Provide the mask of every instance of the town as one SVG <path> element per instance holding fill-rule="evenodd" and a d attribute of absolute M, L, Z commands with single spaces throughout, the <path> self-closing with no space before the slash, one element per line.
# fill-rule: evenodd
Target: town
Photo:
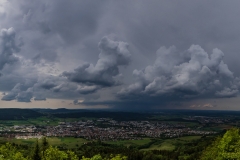
<path fill-rule="evenodd" d="M 49 125 L 45 126 L 37 125 L 16 125 L 9 127 L 4 127 L 0 128 L 0 132 L 1 136 L 10 137 L 14 137 L 18 139 L 41 138 L 42 136 L 51 137 L 77 137 L 84 138 L 88 140 L 114 141 L 121 140 L 135 140 L 144 138 L 148 137 L 153 138 L 170 138 L 186 136 L 193 135 L 212 135 L 218 133 L 213 131 L 200 130 L 200 127 L 195 128 L 191 128 L 180 122 L 176 123 L 163 122 L 153 121 L 118 121 L 108 118 L 98 118 L 100 119 L 82 121 L 82 120 L 71 122 L 59 122 L 58 125 Z"/>

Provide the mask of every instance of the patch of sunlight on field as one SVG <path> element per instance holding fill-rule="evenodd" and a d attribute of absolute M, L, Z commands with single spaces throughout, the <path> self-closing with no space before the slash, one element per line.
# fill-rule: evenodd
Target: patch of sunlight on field
<path fill-rule="evenodd" d="M 159 145 L 156 145 L 154 144 L 150 146 L 147 150 L 174 150 L 175 149 L 175 145 L 169 142 L 164 142 Z"/>

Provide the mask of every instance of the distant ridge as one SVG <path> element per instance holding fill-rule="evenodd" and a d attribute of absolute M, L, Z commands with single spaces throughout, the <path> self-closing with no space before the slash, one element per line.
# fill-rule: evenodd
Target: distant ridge
<path fill-rule="evenodd" d="M 31 118 L 34 118 L 42 116 L 42 114 L 33 110 L 29 109 L 25 109 L 13 108 L 0 108 L 0 120 L 23 120 Z"/>
<path fill-rule="evenodd" d="M 47 109 L 35 108 L 37 109 L 33 108 L 32 110 L 42 113 L 56 114 L 69 113 L 84 112 L 88 112 L 91 110 L 81 109 L 68 109 L 64 108 L 52 109 Z"/>

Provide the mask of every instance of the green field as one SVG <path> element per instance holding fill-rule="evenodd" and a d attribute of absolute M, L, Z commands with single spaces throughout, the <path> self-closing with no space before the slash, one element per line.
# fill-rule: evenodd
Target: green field
<path fill-rule="evenodd" d="M 145 138 L 141 140 L 126 140 L 112 141 L 106 141 L 105 143 L 117 145 L 123 145 L 128 147 L 131 146 L 138 146 L 146 144 L 152 141 L 151 140 L 150 138 Z"/>
<path fill-rule="evenodd" d="M 0 126 L 7 126 L 11 127 L 9 126 L 20 125 L 44 125 L 42 126 L 49 125 L 54 126 L 59 124 L 59 122 L 72 122 L 77 121 L 84 120 L 84 121 L 92 119 L 91 120 L 94 118 L 87 118 L 83 117 L 79 118 L 64 118 L 52 117 L 42 116 L 40 117 L 35 118 L 31 118 L 24 120 L 10 120 L 6 121 L 4 120 L 0 120 Z"/>
<path fill-rule="evenodd" d="M 82 145 L 87 142 L 88 142 L 88 141 L 82 138 L 66 137 L 62 138 L 56 137 L 50 137 L 52 138 L 48 138 L 49 143 L 54 146 L 66 146 L 66 148 L 75 148 Z"/>
<path fill-rule="evenodd" d="M 129 147 L 130 146 L 141 146 L 145 145 L 149 143 L 153 143 L 147 148 L 141 149 L 144 150 L 173 150 L 177 147 L 176 146 L 188 143 L 192 141 L 197 140 L 201 138 L 201 136 L 187 136 L 183 137 L 170 139 L 155 139 L 145 138 L 141 140 L 128 140 L 110 141 L 106 141 L 105 143 L 117 145 L 121 145 Z"/>
<path fill-rule="evenodd" d="M 144 150 L 174 150 L 177 146 L 182 145 L 183 145 L 192 141 L 197 140 L 201 138 L 201 136 L 187 136 L 183 137 L 170 139 L 166 139 L 158 140 L 147 148 L 141 149 Z"/>
<path fill-rule="evenodd" d="M 47 139 L 50 145 L 54 146 L 58 146 L 68 148 L 75 148 L 82 145 L 88 141 L 82 138 L 66 137 L 48 137 Z M 17 144 L 30 145 L 34 145 L 37 139 L 18 139 L 12 138 L 14 139 L 9 139 L 1 137 L 0 138 L 0 143 L 8 142 Z"/>
<path fill-rule="evenodd" d="M 150 146 L 150 147 L 146 149 L 141 149 L 144 150 L 174 150 L 175 149 L 175 145 L 174 144 L 167 141 L 162 142 L 160 145 L 158 145 L 154 144 Z"/>
<path fill-rule="evenodd" d="M 179 145 L 183 145 L 190 142 L 194 140 L 197 140 L 201 138 L 201 136 L 187 136 L 185 137 L 176 138 L 170 139 L 154 139 L 146 138 L 139 140 L 129 140 L 109 141 L 105 141 L 104 143 L 127 146 L 127 147 L 132 146 L 136 147 L 143 146 L 150 143 L 152 144 L 146 148 L 140 149 L 143 150 L 173 150 Z M 82 138 L 66 137 L 48 137 L 47 139 L 50 145 L 54 146 L 58 146 L 66 148 L 76 148 L 84 144 L 85 143 L 89 142 L 89 141 Z M 0 138 L 0 143 L 9 142 L 17 144 L 32 145 L 36 142 L 36 139 L 18 139 L 12 138 L 14 139 L 8 139 L 1 137 Z"/>
<path fill-rule="evenodd" d="M 44 116 L 41 117 L 33 118 L 32 118 L 25 120 L 7 120 L 9 121 L 2 120 L 0 121 L 0 125 L 8 126 L 21 125 L 52 125 L 50 124 L 54 125 L 58 124 L 58 123 L 60 120 L 56 118 L 48 118 Z"/>

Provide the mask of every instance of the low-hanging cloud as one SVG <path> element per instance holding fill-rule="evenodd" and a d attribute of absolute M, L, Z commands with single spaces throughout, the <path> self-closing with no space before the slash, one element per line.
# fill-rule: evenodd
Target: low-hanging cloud
<path fill-rule="evenodd" d="M 157 57 L 154 63 L 141 70 L 134 70 L 132 74 L 136 77 L 136 82 L 118 92 L 118 96 L 120 99 L 131 100 L 129 101 L 135 100 L 142 101 L 154 99 L 156 103 L 169 101 L 200 98 L 233 97 L 239 93 L 239 80 L 228 68 L 227 64 L 225 64 L 223 60 L 224 54 L 220 49 L 213 49 L 212 54 L 208 54 L 198 45 L 192 45 L 187 51 L 179 52 L 174 46 L 167 48 L 162 46 L 157 52 Z"/>

